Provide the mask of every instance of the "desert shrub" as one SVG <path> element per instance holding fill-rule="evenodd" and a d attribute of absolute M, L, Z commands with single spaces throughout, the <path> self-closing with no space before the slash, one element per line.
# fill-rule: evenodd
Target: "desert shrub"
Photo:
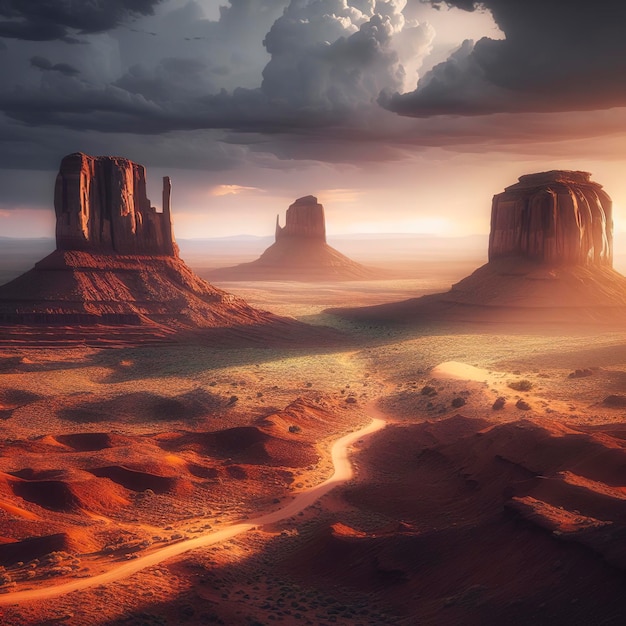
<path fill-rule="evenodd" d="M 290 425 L 288 430 L 289 430 L 290 433 L 297 433 L 301 432 L 301 428 L 297 425 Z"/>
<path fill-rule="evenodd" d="M 520 391 L 528 391 L 533 388 L 533 383 L 527 379 L 523 379 L 518 381 L 511 381 L 507 383 L 509 387 L 515 390 Z"/>
<path fill-rule="evenodd" d="M 593 375 L 593 371 L 590 369 L 586 368 L 584 369 L 577 369 L 573 372 L 570 373 L 568 377 L 571 378 L 580 378 L 587 377 Z"/>
<path fill-rule="evenodd" d="M 452 401 L 451 403 L 452 407 L 456 408 L 460 408 L 466 404 L 466 400 L 464 398 L 460 397 L 455 397 Z"/>
<path fill-rule="evenodd" d="M 505 407 L 506 400 L 507 399 L 501 396 L 494 401 L 492 408 L 495 410 L 499 410 Z"/>

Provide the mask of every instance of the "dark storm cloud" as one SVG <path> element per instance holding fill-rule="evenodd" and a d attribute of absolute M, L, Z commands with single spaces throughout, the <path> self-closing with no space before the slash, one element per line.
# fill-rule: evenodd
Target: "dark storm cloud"
<path fill-rule="evenodd" d="M 571 0 L 485 0 L 478 2 L 467 0 L 450 0 L 447 5 L 470 11 L 485 8 L 491 12 L 495 21 L 507 38 L 503 40 L 483 38 L 476 43 L 466 42 L 446 61 L 436 66 L 422 78 L 414 92 L 380 98 L 386 108 L 403 115 L 423 117 L 441 114 L 475 115 L 499 112 L 592 110 L 626 105 L 626 3 L 621 0 L 605 0 L 601 3 Z M 441 0 L 429 0 L 435 6 L 442 6 Z"/>
<path fill-rule="evenodd" d="M 37 56 L 33 56 L 30 60 L 31 66 L 35 67 L 43 71 L 53 71 L 58 72 L 66 76 L 74 76 L 80 73 L 78 69 L 66 63 L 60 63 L 54 64 L 45 57 Z"/>
<path fill-rule="evenodd" d="M 255 15 L 257 19 L 263 19 L 264 14 L 272 16 L 277 10 L 281 10 L 289 3 L 285 0 L 230 0 L 229 5 L 220 6 L 220 22 L 226 30 L 233 30 L 248 29 L 249 19 L 251 14 Z"/>
<path fill-rule="evenodd" d="M 77 43 L 76 39 L 70 36 L 74 31 L 83 34 L 98 33 L 113 29 L 129 18 L 140 16 L 151 15 L 161 0 L 0 0 L 0 37 L 37 41 L 65 40 L 69 43 Z"/>
<path fill-rule="evenodd" d="M 80 34 L 90 44 L 79 49 L 58 43 L 11 42 L 0 70 L 0 118 L 8 131 L 21 136 L 13 140 L 2 137 L 6 168 L 18 159 L 23 167 L 55 163 L 58 156 L 75 149 L 108 153 L 107 141 L 132 153 L 134 145 L 154 146 L 136 157 L 150 163 L 159 158 L 176 162 L 167 143 L 185 137 L 175 157 L 184 160 L 184 149 L 194 132 L 209 142 L 229 142 L 222 152 L 209 146 L 195 149 L 189 162 L 215 169 L 265 154 L 284 159 L 312 159 L 340 162 L 400 159 L 423 148 L 467 146 L 489 140 L 489 146 L 511 145 L 540 137 L 592 136 L 594 132 L 603 133 L 599 119 L 568 124 L 548 117 L 535 127 L 531 118 L 492 116 L 471 121 L 427 120 L 421 123 L 381 110 L 376 101 L 406 106 L 409 115 L 418 115 L 521 110 L 544 97 L 552 105 L 568 87 L 579 89 L 581 82 L 571 81 L 555 89 L 539 89 L 540 80 L 552 84 L 556 57 L 570 58 L 559 47 L 565 39 L 555 23 L 554 0 L 515 3 L 511 0 L 488 0 L 489 7 L 509 39 L 505 42 L 484 39 L 475 46 L 467 41 L 420 85 L 418 114 L 412 108 L 415 95 L 389 96 L 411 88 L 418 65 L 409 64 L 428 55 L 433 36 L 432 29 L 405 15 L 404 0 L 232 0 L 220 9 L 220 20 L 208 20 L 200 2 L 164 0 L 154 14 L 109 34 Z M 506 71 L 544 54 L 551 35 L 557 41 L 549 63 L 532 72 Z M 559 18 L 575 43 L 584 38 L 574 27 L 578 22 L 564 11 Z M 157 2 L 132 3 L 112 2 L 110 7 L 125 7 L 126 15 L 157 6 Z M 0 15 L 21 10 L 33 4 L 0 1 Z M 537 54 L 527 45 L 532 27 L 539 33 Z M 456 1 L 456 6 L 471 10 L 473 3 Z M 83 33 L 85 27 L 73 22 L 72 32 Z M 102 3 L 83 2 L 76 6 L 102 7 Z M 71 4 L 67 0 L 54 4 L 58 10 Z M 46 137 L 46 153 L 41 150 L 42 137 Z M 567 62 L 559 61 L 561 76 Z M 592 33 L 598 47 L 602 42 Z"/>
<path fill-rule="evenodd" d="M 210 68 L 210 61 L 177 57 L 162 58 L 151 67 L 144 63 L 132 66 L 117 80 L 104 84 L 58 75 L 54 81 L 50 75 L 44 85 L 17 86 L 0 94 L 0 108 L 11 118 L 28 124 L 65 126 L 69 128 L 113 132 L 154 133 L 193 129 L 229 129 L 251 132 L 296 132 L 300 129 L 324 128 L 348 122 L 374 106 L 381 91 L 392 92 L 402 88 L 405 72 L 394 45 L 398 38 L 409 33 L 414 51 L 427 48 L 432 34 L 428 28 L 418 25 L 407 25 L 401 12 L 403 2 L 391 0 L 376 3 L 360 2 L 364 11 L 341 0 L 321 0 L 316 2 L 292 2 L 274 23 L 265 38 L 265 46 L 271 57 L 264 70 L 262 84 L 256 88 L 219 89 L 220 67 Z M 234 2 L 222 11 L 222 18 L 226 23 L 245 13 L 249 21 L 257 16 L 246 2 Z M 276 10 L 277 2 L 255 4 L 254 11 Z M 54 69 L 40 64 L 40 69 Z"/>
<path fill-rule="evenodd" d="M 182 97 L 194 92 L 198 84 L 202 84 L 209 69 L 205 63 L 196 59 L 172 58 L 165 58 L 160 60 L 152 71 L 147 71 L 145 67 L 141 65 L 132 66 L 122 77 L 113 84 L 130 93 L 143 95 L 147 100 L 165 102 Z"/>

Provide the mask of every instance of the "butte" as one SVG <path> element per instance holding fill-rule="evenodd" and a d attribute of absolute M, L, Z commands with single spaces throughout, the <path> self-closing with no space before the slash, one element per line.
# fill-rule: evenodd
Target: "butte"
<path fill-rule="evenodd" d="M 276 221 L 275 242 L 257 260 L 235 266 L 216 269 L 209 274 L 210 278 L 215 280 L 238 281 L 270 280 L 322 281 L 363 280 L 380 278 L 384 275 L 383 271 L 361 265 L 342 254 L 327 244 L 324 209 L 315 196 L 310 195 L 298 199 L 287 209 L 285 226 L 281 228 L 278 215 Z"/>
<path fill-rule="evenodd" d="M 386 323 L 491 322 L 555 324 L 560 323 L 597 323 L 620 326 L 626 324 L 626 278 L 612 268 L 613 252 L 612 202 L 602 186 L 592 181 L 588 172 L 555 170 L 521 176 L 518 182 L 493 198 L 487 263 L 452 287 L 447 293 L 429 295 L 404 301 L 369 307 L 328 310 L 333 314 L 357 320 Z"/>
<path fill-rule="evenodd" d="M 54 202 L 56 217 L 56 251 L 34 265 L 33 269 L 0 287 L 0 323 L 5 342 L 41 345 L 87 341 L 101 345 L 164 340 L 186 332 L 203 333 L 217 340 L 232 335 L 243 337 L 258 334 L 263 341 L 287 337 L 305 325 L 251 307 L 243 300 L 214 287 L 196 276 L 181 259 L 173 236 L 170 203 L 170 177 L 163 178 L 163 212 L 157 212 L 146 196 L 146 168 L 125 158 L 105 156 L 95 157 L 76 152 L 63 158 L 56 180 Z"/>

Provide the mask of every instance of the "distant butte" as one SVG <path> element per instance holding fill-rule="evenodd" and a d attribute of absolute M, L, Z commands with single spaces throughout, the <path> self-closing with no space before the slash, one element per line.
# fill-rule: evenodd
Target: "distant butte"
<path fill-rule="evenodd" d="M 361 265 L 342 254 L 327 244 L 324 209 L 315 196 L 309 195 L 298 199 L 287 209 L 285 227 L 280 226 L 279 215 L 276 222 L 275 242 L 255 261 L 231 267 L 217 269 L 209 273 L 209 277 L 213 280 L 251 281 L 256 280 L 291 280 L 304 281 L 327 280 L 365 280 L 383 277 L 383 271 Z"/>
<path fill-rule="evenodd" d="M 483 322 L 543 323 L 600 323 L 623 326 L 626 322 L 626 278 L 612 269 L 613 253 L 612 201 L 600 184 L 591 181 L 589 172 L 554 170 L 519 177 L 519 181 L 493 197 L 488 262 L 444 293 L 376 306 L 350 309 L 333 309 L 328 312 L 349 318 L 392 323 Z"/>
<path fill-rule="evenodd" d="M 182 331 L 235 329 L 239 336 L 266 332 L 265 340 L 287 336 L 292 332 L 303 332 L 306 327 L 295 322 L 249 306 L 245 301 L 214 287 L 196 276 L 179 257 L 172 230 L 170 199 L 171 185 L 168 176 L 163 181 L 163 211 L 158 213 L 146 196 L 146 177 L 144 167 L 124 158 L 105 156 L 93 157 L 77 152 L 62 159 L 55 186 L 56 250 L 23 275 L 0 287 L 0 324 L 9 342 L 54 342 L 63 337 L 72 337 L 74 341 L 88 335 L 103 345 L 117 342 L 162 340 Z"/>

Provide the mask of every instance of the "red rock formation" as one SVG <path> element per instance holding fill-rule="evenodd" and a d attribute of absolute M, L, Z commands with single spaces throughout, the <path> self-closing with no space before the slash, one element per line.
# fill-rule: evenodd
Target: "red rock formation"
<path fill-rule="evenodd" d="M 477 322 L 481 323 L 508 322 L 523 324 L 603 324 L 622 327 L 626 324 L 626 278 L 612 269 L 613 228 L 610 198 L 597 183 L 591 182 L 589 173 L 556 170 L 519 177 L 519 182 L 493 198 L 488 262 L 454 285 L 445 293 L 429 295 L 404 301 L 357 309 L 334 309 L 332 313 L 353 319 L 395 323 Z"/>
<path fill-rule="evenodd" d="M 318 203 L 317 198 L 311 195 L 297 199 L 286 211 L 286 225 L 280 228 L 279 221 L 279 216 L 277 216 L 276 233 L 276 241 L 283 240 L 290 237 L 307 238 L 317 239 L 326 242 L 324 207 Z"/>
<path fill-rule="evenodd" d="M 91 157 L 77 152 L 64 158 L 56 181 L 55 208 L 57 219 L 57 250 L 39 262 L 28 272 L 0 287 L 0 311 L 1 339 L 16 345 L 39 343 L 45 344 L 89 340 L 101 345 L 166 339 L 181 331 L 211 330 L 212 342 L 230 338 L 269 342 L 302 340 L 319 333 L 304 325 L 249 306 L 245 301 L 211 285 L 194 274 L 179 257 L 172 233 L 170 213 L 170 180 L 165 176 L 163 191 L 163 213 L 157 213 L 146 196 L 145 168 L 126 159 L 115 157 Z M 54 325 L 54 330 L 39 330 Z"/>
<path fill-rule="evenodd" d="M 210 280 L 297 280 L 304 281 L 327 280 L 366 280 L 386 277 L 386 273 L 380 270 L 363 266 L 342 254 L 326 243 L 324 208 L 313 195 L 298 198 L 287 210 L 285 227 L 281 227 L 277 216 L 275 243 L 265 250 L 257 260 L 232 267 L 220 268 L 209 273 Z"/>
<path fill-rule="evenodd" d="M 522 257 L 535 261 L 563 265 L 589 265 L 612 266 L 612 243 L 613 229 L 611 200 L 599 184 L 590 181 L 590 174 L 586 172 L 554 170 L 520 177 L 518 182 L 493 198 L 489 252 L 489 261 L 507 257 Z"/>
<path fill-rule="evenodd" d="M 163 212 L 159 214 L 147 198 L 145 168 L 124 158 L 116 157 L 93 157 L 80 153 L 75 153 L 65 157 L 62 161 L 55 188 L 55 200 L 57 249 L 102 252 L 112 251 L 122 254 L 151 254 L 173 256 L 178 255 L 172 234 L 169 197 L 171 188 L 168 177 L 164 179 Z"/>

